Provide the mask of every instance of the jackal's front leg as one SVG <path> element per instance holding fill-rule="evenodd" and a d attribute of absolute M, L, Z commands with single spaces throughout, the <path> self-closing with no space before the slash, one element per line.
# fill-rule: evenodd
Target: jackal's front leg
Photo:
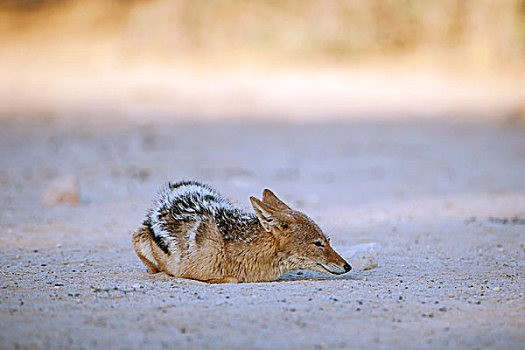
<path fill-rule="evenodd" d="M 213 284 L 232 283 L 239 283 L 239 280 L 233 277 L 223 277 L 225 278 L 218 279 L 214 279 L 206 280 L 207 283 Z"/>

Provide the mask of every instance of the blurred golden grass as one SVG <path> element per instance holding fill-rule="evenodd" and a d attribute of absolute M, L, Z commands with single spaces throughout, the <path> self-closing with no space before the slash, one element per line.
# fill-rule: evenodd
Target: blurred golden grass
<path fill-rule="evenodd" d="M 219 0 L 133 0 L 0 0 L 0 118 L 38 114 L 55 116 L 106 115 L 175 116 L 187 118 L 209 116 L 215 118 L 246 116 L 309 118 L 346 118 L 376 114 L 392 118 L 399 116 L 497 116 L 524 120 L 525 102 L 525 0 Z"/>
<path fill-rule="evenodd" d="M 364 61 L 392 57 L 415 57 L 431 64 L 444 62 L 465 65 L 473 69 L 499 70 L 512 66 L 521 66 L 525 60 L 525 0 L 300 0 L 224 0 L 220 1 L 190 0 L 173 1 L 161 0 L 124 1 L 112 0 L 85 1 L 79 0 L 43 0 L 5 1 L 1 3 L 0 25 L 4 54 L 15 46 L 18 50 L 30 52 L 43 47 L 51 48 L 50 54 L 59 60 L 72 54 L 79 60 L 87 60 L 110 56 L 118 61 L 165 60 L 169 62 L 187 58 L 200 60 L 239 61 L 261 63 L 274 61 L 295 64 L 323 61 L 332 62 Z"/>

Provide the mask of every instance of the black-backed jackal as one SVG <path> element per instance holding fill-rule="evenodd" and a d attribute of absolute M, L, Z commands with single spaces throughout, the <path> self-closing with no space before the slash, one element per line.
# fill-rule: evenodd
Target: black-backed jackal
<path fill-rule="evenodd" d="M 250 198 L 255 214 L 238 209 L 208 186 L 194 181 L 187 181 L 167 185 L 160 193 L 142 226 L 132 236 L 133 247 L 149 271 L 153 273 L 161 271 L 173 276 L 215 283 L 272 281 L 289 271 L 302 269 L 341 275 L 351 270 L 351 266 L 331 248 L 328 240 L 316 223 L 303 213 L 294 210 L 280 200 L 268 189 L 263 191 L 262 201 L 252 197 Z"/>

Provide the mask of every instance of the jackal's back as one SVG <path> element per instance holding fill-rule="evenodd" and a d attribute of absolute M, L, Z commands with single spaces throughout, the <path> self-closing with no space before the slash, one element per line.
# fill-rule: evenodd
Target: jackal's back
<path fill-rule="evenodd" d="M 148 227 L 152 240 L 168 255 L 173 252 L 173 246 L 186 247 L 191 246 L 194 240 L 198 240 L 198 235 L 208 235 L 210 230 L 216 230 L 224 240 L 235 240 L 244 241 L 249 240 L 251 235 L 256 234 L 248 228 L 257 220 L 256 216 L 234 207 L 231 203 L 209 186 L 193 181 L 185 181 L 176 183 L 170 183 L 160 191 L 152 209 L 148 213 L 144 226 Z"/>

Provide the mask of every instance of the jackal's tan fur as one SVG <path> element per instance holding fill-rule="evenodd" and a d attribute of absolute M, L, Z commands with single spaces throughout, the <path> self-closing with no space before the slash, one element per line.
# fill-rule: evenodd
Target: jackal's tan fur
<path fill-rule="evenodd" d="M 252 196 L 250 199 L 256 215 L 238 209 L 222 198 L 211 188 L 197 182 L 181 182 L 174 184 L 170 184 L 161 191 L 153 209 L 149 213 L 142 226 L 132 236 L 133 247 L 149 272 L 164 272 L 173 276 L 215 283 L 271 281 L 292 270 L 304 269 L 335 274 L 341 274 L 350 270 L 351 266 L 331 248 L 327 239 L 319 227 L 303 213 L 293 210 L 279 199 L 269 190 L 264 190 L 262 202 Z"/>

